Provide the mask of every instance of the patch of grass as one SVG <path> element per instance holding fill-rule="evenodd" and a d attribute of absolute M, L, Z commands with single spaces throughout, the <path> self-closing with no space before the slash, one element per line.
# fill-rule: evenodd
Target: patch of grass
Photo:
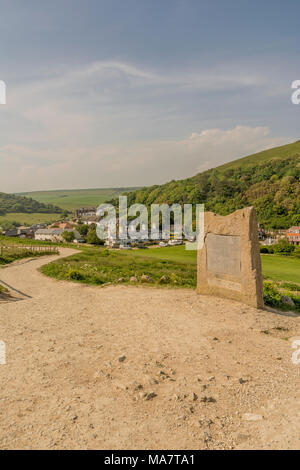
<path fill-rule="evenodd" d="M 292 256 L 288 257 L 277 255 L 266 255 L 262 254 L 261 257 L 262 261 L 263 273 L 265 279 L 271 279 L 275 281 L 286 281 L 294 283 L 300 283 L 300 259 Z"/>
<path fill-rule="evenodd" d="M 6 251 L 0 255 L 0 265 L 4 265 L 9 264 L 17 260 L 30 257 L 38 257 L 48 255 L 54 255 L 53 251 L 48 250 L 50 251 L 45 250 L 41 251 L 37 251 L 28 249 L 20 249 L 22 250 L 12 251 Z"/>
<path fill-rule="evenodd" d="M 142 284 L 142 275 L 147 275 L 153 280 L 144 284 L 151 285 L 162 285 L 166 286 L 196 288 L 196 263 L 188 263 L 170 260 L 171 259 L 160 259 L 157 257 L 143 256 L 144 251 L 137 251 L 127 252 L 113 251 L 102 248 L 84 248 L 82 251 L 66 259 L 61 259 L 51 263 L 41 268 L 42 272 L 52 277 L 86 283 L 90 284 L 101 285 L 109 283 L 115 283 L 132 284 L 129 278 L 135 276 L 138 280 L 133 284 Z"/>
<path fill-rule="evenodd" d="M 266 305 L 283 310 L 292 310 L 300 313 L 300 285 L 285 283 L 277 282 L 268 280 L 270 281 L 264 281 L 264 301 Z M 288 305 L 282 301 L 282 296 L 286 296 L 290 298 L 294 303 L 295 307 Z M 292 290 L 287 286 L 292 285 Z M 294 288 L 297 286 L 297 290 Z"/>
<path fill-rule="evenodd" d="M 126 254 L 130 254 L 134 253 L 134 255 L 138 257 L 140 256 L 155 259 L 170 261 L 182 262 L 192 264 L 197 264 L 197 250 L 186 250 L 184 245 L 178 245 L 180 246 L 156 248 L 150 248 L 142 250 L 135 250 L 134 252 L 130 251 L 126 252 Z"/>
<path fill-rule="evenodd" d="M 30 225 L 38 223 L 44 223 L 48 222 L 50 223 L 59 219 L 61 214 L 55 213 L 57 214 L 47 213 L 7 213 L 0 217 L 0 226 L 6 222 L 16 222 L 22 225 Z"/>
<path fill-rule="evenodd" d="M 42 272 L 52 277 L 95 285 L 103 285 L 108 283 L 119 284 L 131 284 L 130 277 L 137 276 L 137 284 L 142 284 L 141 278 L 143 274 L 149 275 L 153 282 L 143 284 L 159 286 L 196 288 L 197 279 L 197 251 L 186 251 L 184 246 L 162 248 L 150 248 L 143 250 L 120 251 L 101 248 L 80 247 L 78 253 L 66 259 L 58 260 L 42 267 Z M 266 304 L 276 308 L 287 310 L 292 308 L 281 302 L 281 295 L 290 296 L 296 305 L 295 310 L 300 312 L 300 283 L 298 284 L 300 260 L 295 258 L 273 255 L 267 255 L 263 260 L 263 271 L 266 278 L 264 285 L 264 295 Z M 267 262 L 264 261 L 267 256 Z"/>

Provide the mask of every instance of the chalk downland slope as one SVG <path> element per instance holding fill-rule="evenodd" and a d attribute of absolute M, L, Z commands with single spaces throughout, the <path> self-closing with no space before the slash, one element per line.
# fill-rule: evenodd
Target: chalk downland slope
<path fill-rule="evenodd" d="M 300 224 L 300 140 L 295 143 L 267 150 L 206 171 L 188 179 L 170 182 L 163 185 L 157 185 L 137 190 L 128 194 L 129 205 L 136 203 L 142 203 L 148 206 L 153 203 L 183 203 L 204 203 L 206 210 L 215 212 L 221 215 L 226 215 L 238 209 L 252 205 L 256 207 L 259 221 L 263 226 L 273 228 L 287 228 L 292 225 Z M 112 201 L 117 204 L 116 200 Z"/>

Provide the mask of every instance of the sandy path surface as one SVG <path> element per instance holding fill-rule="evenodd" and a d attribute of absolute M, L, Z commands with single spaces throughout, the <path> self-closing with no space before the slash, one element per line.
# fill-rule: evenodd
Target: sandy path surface
<path fill-rule="evenodd" d="M 133 287 L 95 287 L 53 280 L 42 275 L 37 269 L 57 256 L 17 262 L 0 270 L 0 279 L 22 293 L 15 292 L 15 301 L 0 301 L 0 339 L 6 342 L 7 364 L 0 366 L 0 448 L 18 449 L 157 449 L 300 448 L 300 366 L 292 363 L 291 338 L 300 337 L 299 319 L 257 310 L 229 301 L 197 295 L 194 291 Z M 72 250 L 62 248 L 60 257 L 72 254 Z"/>

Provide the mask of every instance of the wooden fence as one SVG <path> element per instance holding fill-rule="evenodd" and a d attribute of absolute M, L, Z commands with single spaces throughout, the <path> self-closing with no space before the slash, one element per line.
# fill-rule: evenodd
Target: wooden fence
<path fill-rule="evenodd" d="M 0 243 L 0 256 L 4 255 L 5 254 L 9 255 L 10 254 L 26 252 L 41 253 L 45 252 L 53 254 L 58 254 L 59 252 L 57 247 L 55 246 L 45 246 L 33 245 L 29 246 L 23 245 L 1 245 Z"/>

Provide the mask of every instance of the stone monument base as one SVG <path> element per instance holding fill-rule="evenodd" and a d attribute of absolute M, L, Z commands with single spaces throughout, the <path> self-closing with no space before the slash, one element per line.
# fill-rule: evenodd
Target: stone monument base
<path fill-rule="evenodd" d="M 239 301 L 259 309 L 264 306 L 263 297 L 263 286 L 261 262 L 258 235 L 258 230 L 255 207 L 251 207 L 239 210 L 227 216 L 220 216 L 210 212 L 204 214 L 204 245 L 198 252 L 197 285 L 197 292 L 201 294 L 213 295 Z"/>

